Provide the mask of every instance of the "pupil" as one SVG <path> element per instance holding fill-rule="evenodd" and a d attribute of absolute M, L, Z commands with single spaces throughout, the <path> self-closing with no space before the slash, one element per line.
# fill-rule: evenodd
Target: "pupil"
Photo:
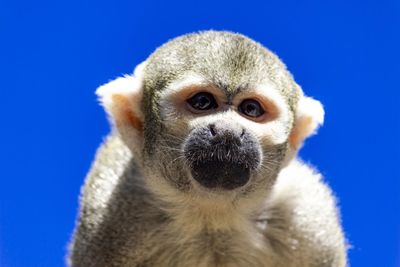
<path fill-rule="evenodd" d="M 200 97 L 199 95 L 198 102 L 198 107 L 201 108 L 206 108 L 210 103 L 209 98 L 203 95 L 201 95 Z"/>
<path fill-rule="evenodd" d="M 248 104 L 247 107 L 247 112 L 251 114 L 254 113 L 254 112 L 256 108 L 254 104 Z"/>
<path fill-rule="evenodd" d="M 248 114 L 249 115 L 254 115 L 252 116 L 256 115 L 256 110 L 257 108 L 254 103 L 248 103 L 246 107 L 246 111 Z"/>

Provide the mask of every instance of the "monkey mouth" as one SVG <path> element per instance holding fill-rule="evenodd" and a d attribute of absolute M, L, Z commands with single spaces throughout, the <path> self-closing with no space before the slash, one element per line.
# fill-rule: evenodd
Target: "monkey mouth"
<path fill-rule="evenodd" d="M 211 189 L 215 188 L 219 188 L 227 190 L 232 190 L 239 187 L 243 186 L 249 181 L 250 177 L 250 168 L 244 164 L 236 163 L 233 162 L 210 159 L 211 160 L 199 161 L 193 162 L 191 169 L 191 173 L 193 178 L 201 185 L 207 188 Z"/>

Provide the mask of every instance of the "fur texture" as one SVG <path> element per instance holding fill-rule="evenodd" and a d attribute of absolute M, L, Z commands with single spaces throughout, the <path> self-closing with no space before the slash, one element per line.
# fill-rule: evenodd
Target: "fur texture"
<path fill-rule="evenodd" d="M 266 48 L 242 35 L 225 32 L 207 31 L 176 38 L 159 48 L 142 64 L 138 66 L 133 75 L 118 79 L 99 88 L 97 92 L 114 126 L 114 130 L 99 149 L 82 191 L 79 219 L 70 248 L 69 266 L 122 266 L 243 267 L 294 267 L 329 266 L 342 267 L 346 265 L 345 242 L 334 197 L 317 172 L 297 159 L 296 155 L 305 138 L 314 133 L 323 122 L 323 107 L 318 101 L 305 96 L 281 61 Z M 195 132 L 207 132 L 211 125 L 228 132 L 246 132 L 259 156 L 246 185 L 230 190 L 204 188 L 191 177 L 191 165 L 184 152 L 194 142 L 190 137 Z M 186 100 L 197 92 L 206 92 L 213 95 L 218 103 L 218 109 L 200 114 L 190 112 Z M 266 115 L 257 120 L 244 116 L 238 107 L 247 99 L 255 99 L 267 110 Z M 248 165 L 252 159 L 227 154 L 241 150 L 225 148 L 217 151 L 210 146 L 211 153 L 217 153 L 217 158 L 239 159 Z M 207 151 L 197 157 L 204 159 Z"/>

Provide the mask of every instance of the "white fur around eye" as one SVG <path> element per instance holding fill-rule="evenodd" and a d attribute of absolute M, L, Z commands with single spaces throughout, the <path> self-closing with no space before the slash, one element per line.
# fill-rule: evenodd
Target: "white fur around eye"
<path fill-rule="evenodd" d="M 195 86 L 203 86 L 207 84 L 207 83 L 204 78 L 199 75 L 194 73 L 190 73 L 185 75 L 184 78 L 174 81 L 168 86 L 160 93 L 160 100 L 163 101 L 167 100 L 170 96 L 176 93 L 185 88 Z"/>
<path fill-rule="evenodd" d="M 260 95 L 264 97 L 270 102 L 272 103 L 277 110 L 278 115 L 277 120 L 279 120 L 283 122 L 287 122 L 290 118 L 289 110 L 288 109 L 288 105 L 283 97 L 275 87 L 273 84 L 269 83 L 263 83 L 255 88 L 254 92 L 256 95 Z"/>

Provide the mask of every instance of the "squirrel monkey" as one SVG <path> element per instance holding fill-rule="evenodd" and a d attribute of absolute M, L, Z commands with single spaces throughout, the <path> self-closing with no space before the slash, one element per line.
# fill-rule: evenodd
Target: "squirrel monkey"
<path fill-rule="evenodd" d="M 322 106 L 318 101 L 306 96 L 278 57 L 258 43 L 242 35 L 229 32 L 205 31 L 175 38 L 159 48 L 143 63 L 137 66 L 133 74 L 118 78 L 100 87 L 96 92 L 112 123 L 114 129 L 99 150 L 82 190 L 79 218 L 70 249 L 68 264 L 74 267 L 245 267 L 344 267 L 346 263 L 346 245 L 333 195 L 318 173 L 297 158 L 297 153 L 306 137 L 312 135 L 323 122 L 324 114 Z"/>

